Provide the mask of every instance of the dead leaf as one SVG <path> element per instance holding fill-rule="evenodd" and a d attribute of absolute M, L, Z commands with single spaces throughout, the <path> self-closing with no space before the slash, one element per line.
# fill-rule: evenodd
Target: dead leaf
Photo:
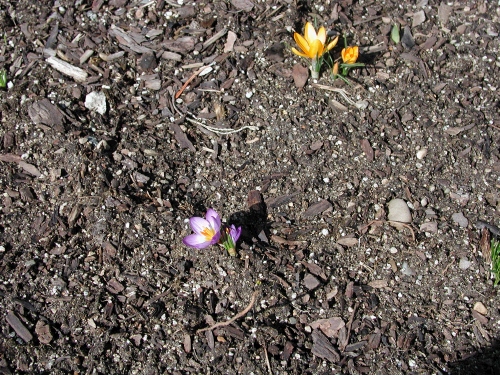
<path fill-rule="evenodd" d="M 293 68 L 292 75 L 296 87 L 299 88 L 303 88 L 305 85 L 307 81 L 309 74 L 308 68 L 303 66 L 300 64 L 295 64 Z"/>

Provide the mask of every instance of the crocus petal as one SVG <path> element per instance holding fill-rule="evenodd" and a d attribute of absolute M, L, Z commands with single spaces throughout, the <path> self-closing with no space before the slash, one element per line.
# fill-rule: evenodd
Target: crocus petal
<path fill-rule="evenodd" d="M 326 31 L 324 27 L 322 26 L 321 26 L 318 31 L 317 35 L 317 39 L 319 39 L 323 45 L 326 43 Z"/>
<path fill-rule="evenodd" d="M 196 234 L 192 234 L 185 237 L 184 238 L 182 242 L 187 246 L 199 249 L 202 249 L 212 245 L 211 241 L 207 241 L 205 237 L 205 236 L 198 234 L 194 233 Z"/>
<path fill-rule="evenodd" d="M 309 44 L 300 34 L 296 33 L 294 33 L 294 39 L 299 47 L 303 52 L 303 53 L 307 55 L 310 48 Z"/>
<path fill-rule="evenodd" d="M 339 37 L 338 35 L 335 39 L 330 42 L 326 48 L 326 51 L 329 51 L 336 46 L 336 45 L 338 41 Z"/>
<path fill-rule="evenodd" d="M 320 40 L 316 40 L 318 39 L 314 40 L 312 44 L 308 54 L 310 58 L 314 59 L 322 56 L 323 49 L 323 45 Z"/>
<path fill-rule="evenodd" d="M 310 45 L 314 40 L 318 39 L 317 38 L 317 35 L 315 30 L 313 26 L 310 22 L 307 22 L 305 26 L 304 37 Z"/>
<path fill-rule="evenodd" d="M 292 48 L 292 52 L 297 55 L 305 58 L 309 58 L 310 57 L 306 54 L 299 51 L 295 48 Z"/>
<path fill-rule="evenodd" d="M 242 229 L 241 227 L 236 228 L 234 225 L 231 225 L 230 231 L 230 235 L 234 243 L 236 243 L 241 235 Z"/>
<path fill-rule="evenodd" d="M 189 221 L 192 230 L 197 234 L 201 235 L 202 232 L 208 228 L 212 227 L 211 226 L 209 222 L 203 218 L 199 217 L 191 217 Z"/>
<path fill-rule="evenodd" d="M 210 208 L 209 210 L 208 208 L 206 215 L 206 219 L 210 224 L 211 227 L 217 232 L 219 232 L 222 225 L 220 215 L 214 210 Z"/>

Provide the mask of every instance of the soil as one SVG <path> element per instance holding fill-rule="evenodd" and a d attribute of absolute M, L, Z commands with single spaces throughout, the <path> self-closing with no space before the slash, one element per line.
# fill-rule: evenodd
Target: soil
<path fill-rule="evenodd" d="M 8 84 L 0 93 L 0 210 L 0 373 L 10 374 L 499 374 L 500 299 L 490 271 L 489 239 L 498 234 L 500 202 L 499 7 L 490 1 L 330 1 L 320 2 L 283 0 L 145 1 L 114 0 L 0 1 L 0 68 L 6 69 Z M 307 62 L 292 54 L 293 30 L 302 31 L 307 20 L 326 27 L 330 36 L 345 34 L 349 45 L 359 45 L 362 67 L 350 70 L 346 81 L 333 78 L 325 67 L 318 81 L 303 80 Z M 202 215 L 213 207 L 227 223 L 243 227 L 235 258 L 216 245 L 199 251 L 183 245 L 182 238 L 191 233 L 188 218 Z M 412 214 L 405 224 L 395 211 L 394 202 Z M 390 38 L 393 24 L 400 25 L 400 43 Z M 330 54 L 337 59 L 344 44 L 342 37 Z"/>

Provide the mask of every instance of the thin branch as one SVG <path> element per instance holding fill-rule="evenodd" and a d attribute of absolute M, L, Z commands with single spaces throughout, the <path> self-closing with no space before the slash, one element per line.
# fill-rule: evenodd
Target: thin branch
<path fill-rule="evenodd" d="M 215 329 L 221 327 L 227 326 L 248 313 L 253 306 L 255 302 L 258 291 L 254 291 L 252 295 L 251 299 L 247 307 L 239 313 L 237 314 L 232 318 L 224 322 L 220 322 L 213 325 L 212 326 L 197 330 L 197 333 L 199 333 Z"/>

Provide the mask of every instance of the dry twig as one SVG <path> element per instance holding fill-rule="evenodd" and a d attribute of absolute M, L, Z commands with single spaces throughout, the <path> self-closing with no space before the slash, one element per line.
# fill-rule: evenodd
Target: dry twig
<path fill-rule="evenodd" d="M 213 325 L 212 326 L 197 330 L 197 333 L 199 333 L 215 329 L 221 327 L 227 326 L 238 319 L 244 316 L 253 306 L 255 302 L 258 291 L 254 291 L 254 293 L 253 293 L 250 301 L 246 308 L 232 318 L 224 322 L 220 322 Z"/>

